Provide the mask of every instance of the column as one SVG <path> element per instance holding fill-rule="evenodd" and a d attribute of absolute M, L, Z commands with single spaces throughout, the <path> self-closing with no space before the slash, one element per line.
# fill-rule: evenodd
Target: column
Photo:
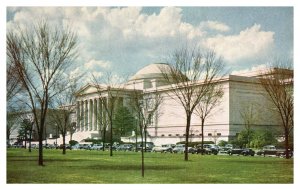
<path fill-rule="evenodd" d="M 85 117 L 84 115 L 85 123 L 85 128 L 84 128 L 86 132 L 88 129 L 88 100 L 85 100 Z"/>
<path fill-rule="evenodd" d="M 93 127 L 93 102 L 91 98 L 88 102 L 89 102 L 89 128 L 88 126 L 89 131 L 91 131 Z"/>
<path fill-rule="evenodd" d="M 97 118 L 98 116 L 98 121 L 97 124 L 98 122 L 97 130 L 99 131 L 101 129 L 102 121 L 102 102 L 100 98 L 98 100 L 98 109 L 97 116 L 98 114 Z"/>
<path fill-rule="evenodd" d="M 97 113 L 98 110 L 97 109 L 98 104 L 97 103 L 97 99 L 92 100 L 95 102 L 93 103 L 94 107 L 93 112 L 94 110 L 93 115 L 94 121 L 93 126 L 93 130 L 96 131 L 97 131 L 97 124 L 98 120 Z"/>
<path fill-rule="evenodd" d="M 105 107 L 107 103 L 106 100 L 106 98 L 101 99 L 103 100 L 102 103 L 102 121 L 103 125 L 101 126 L 103 126 L 103 130 L 106 130 L 107 126 L 106 109 Z"/>
<path fill-rule="evenodd" d="M 80 127 L 80 101 L 77 101 L 76 104 L 76 112 L 77 122 L 76 131 L 79 131 Z"/>
<path fill-rule="evenodd" d="M 84 127 L 84 102 L 82 101 L 80 101 L 81 112 L 80 117 L 80 124 L 81 122 L 80 126 L 80 130 L 83 131 Z"/>

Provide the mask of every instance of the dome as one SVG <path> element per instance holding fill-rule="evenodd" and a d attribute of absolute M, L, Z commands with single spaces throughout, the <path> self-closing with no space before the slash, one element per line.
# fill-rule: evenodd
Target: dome
<path fill-rule="evenodd" d="M 135 75 L 130 78 L 130 82 L 132 80 L 149 79 L 154 79 L 163 78 L 163 76 L 161 72 L 162 69 L 167 71 L 171 67 L 167 64 L 163 63 L 153 63 L 155 64 L 151 64 L 139 70 Z"/>

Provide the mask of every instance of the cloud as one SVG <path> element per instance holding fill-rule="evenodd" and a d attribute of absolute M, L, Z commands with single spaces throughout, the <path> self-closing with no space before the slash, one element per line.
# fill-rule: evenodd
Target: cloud
<path fill-rule="evenodd" d="M 97 60 L 93 59 L 88 62 L 83 65 L 88 69 L 95 69 L 101 67 L 99 68 L 103 68 L 106 69 L 110 67 L 112 63 L 109 61 Z"/>
<path fill-rule="evenodd" d="M 206 29 L 214 30 L 222 32 L 226 32 L 230 30 L 230 27 L 227 25 L 223 23 L 216 21 L 205 21 L 207 22 L 202 22 L 200 23 L 200 27 Z"/>
<path fill-rule="evenodd" d="M 261 73 L 261 71 L 267 68 L 267 64 L 263 64 L 255 66 L 254 66 L 250 68 L 246 69 L 236 70 L 231 72 L 231 75 L 238 75 L 240 76 L 258 73 Z"/>
<path fill-rule="evenodd" d="M 274 39 L 274 33 L 270 32 L 262 31 L 260 25 L 255 25 L 248 28 L 235 35 L 231 34 L 225 35 L 223 33 L 231 31 L 229 26 L 222 22 L 209 20 L 196 25 L 183 20 L 183 13 L 181 8 L 173 7 L 163 7 L 159 12 L 150 14 L 144 13 L 142 7 L 123 7 L 119 8 L 101 7 L 29 7 L 13 8 L 7 8 L 11 16 L 7 24 L 7 28 L 15 28 L 16 23 L 26 24 L 31 24 L 41 18 L 47 18 L 50 22 L 59 26 L 65 26 L 70 25 L 78 35 L 79 43 L 79 55 L 76 63 L 80 71 L 85 72 L 99 72 L 94 74 L 100 77 L 103 71 L 109 69 L 117 73 L 121 76 L 123 73 L 132 74 L 144 65 L 156 62 L 161 62 L 165 61 L 167 56 L 175 49 L 187 44 L 199 44 L 205 48 L 210 48 L 215 50 L 217 54 L 223 56 L 226 61 L 231 62 L 236 62 L 243 59 L 259 56 L 272 47 Z"/>
<path fill-rule="evenodd" d="M 261 31 L 261 26 L 255 23 L 253 26 L 242 31 L 237 35 L 229 35 L 225 36 L 223 35 L 219 35 L 212 37 L 206 39 L 202 44 L 206 47 L 215 50 L 217 54 L 221 55 L 226 60 L 232 62 L 242 59 L 253 57 L 260 55 L 266 52 L 273 47 L 274 43 L 274 32 Z"/>

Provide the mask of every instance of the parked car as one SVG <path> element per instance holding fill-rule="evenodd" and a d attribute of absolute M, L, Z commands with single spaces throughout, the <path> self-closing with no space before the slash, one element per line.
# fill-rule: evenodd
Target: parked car
<path fill-rule="evenodd" d="M 78 144 L 74 144 L 76 145 L 71 146 L 71 150 L 76 150 L 80 149 L 80 145 Z"/>
<path fill-rule="evenodd" d="M 79 144 L 79 149 L 91 150 L 91 144 Z"/>
<path fill-rule="evenodd" d="M 185 147 L 185 145 L 183 144 L 177 144 L 172 150 L 173 153 L 184 153 Z"/>
<path fill-rule="evenodd" d="M 255 155 L 255 151 L 250 148 L 246 148 L 242 150 L 244 151 L 241 152 L 241 155 L 246 156 L 254 156 Z"/>
<path fill-rule="evenodd" d="M 71 146 L 69 144 L 65 144 L 65 148 L 67 149 L 71 149 Z M 58 147 L 58 149 L 63 149 L 63 144 L 60 144 Z"/>
<path fill-rule="evenodd" d="M 255 155 L 255 151 L 251 150 L 253 149 L 247 148 L 243 148 L 245 149 L 239 148 L 231 148 L 233 149 L 229 149 L 228 152 L 229 155 L 235 155 L 233 154 L 247 156 L 251 155 L 249 156 L 253 156 Z"/>
<path fill-rule="evenodd" d="M 227 144 L 223 147 L 219 147 L 219 153 L 226 154 L 228 154 L 228 151 L 233 148 L 233 145 L 231 144 Z"/>
<path fill-rule="evenodd" d="M 146 147 L 145 151 L 147 152 L 151 152 L 154 147 L 155 147 L 153 143 L 154 142 L 148 142 L 146 143 Z M 141 151 L 142 147 L 142 144 L 140 143 L 138 144 L 137 145 L 137 151 Z M 134 145 L 134 149 L 135 151 L 135 147 Z"/>
<path fill-rule="evenodd" d="M 171 153 L 174 146 L 174 144 L 164 144 L 166 145 L 157 146 L 153 147 L 152 152 L 158 152 L 165 153 L 169 152 Z"/>
<path fill-rule="evenodd" d="M 133 145 L 131 144 L 123 144 L 119 145 L 116 149 L 118 151 L 132 151 L 133 149 Z"/>
<path fill-rule="evenodd" d="M 217 145 L 211 144 L 203 144 L 203 150 L 201 144 L 198 144 L 196 147 L 196 153 L 199 154 L 212 154 L 217 155 L 219 151 L 219 147 L 215 146 Z"/>
<path fill-rule="evenodd" d="M 103 145 L 101 144 L 93 144 L 90 149 L 93 150 L 102 150 L 103 149 Z"/>
<path fill-rule="evenodd" d="M 285 157 L 286 155 L 286 150 L 284 149 L 280 149 L 282 150 L 278 150 L 276 154 L 276 156 L 281 157 Z M 290 149 L 288 149 L 289 157 L 293 157 L 293 151 Z"/>
<path fill-rule="evenodd" d="M 263 156 L 277 156 L 281 157 L 285 155 L 286 154 L 286 150 L 284 149 L 279 149 L 275 147 L 277 146 L 271 145 L 267 145 L 263 147 L 264 148 L 260 150 L 255 154 Z M 292 157 L 293 155 L 293 151 L 289 149 L 288 152 L 289 150 L 289 156 Z"/>
<path fill-rule="evenodd" d="M 197 149 L 192 147 L 188 147 L 188 153 L 190 153 L 195 154 L 197 151 Z M 185 154 L 185 150 L 184 148 L 184 152 Z"/>
<path fill-rule="evenodd" d="M 231 148 L 233 149 L 229 149 L 228 152 L 229 155 L 235 155 L 233 154 L 240 155 L 243 150 L 244 149 L 238 148 Z"/>

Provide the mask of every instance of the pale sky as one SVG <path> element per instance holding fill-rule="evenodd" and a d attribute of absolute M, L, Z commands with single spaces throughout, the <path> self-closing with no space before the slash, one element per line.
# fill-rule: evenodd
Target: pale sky
<path fill-rule="evenodd" d="M 293 58 L 293 7 L 287 7 L 112 7 L 14 7 L 7 7 L 7 29 L 14 28 L 15 24 L 32 23 L 41 18 L 46 18 L 52 23 L 60 25 L 71 24 L 79 38 L 79 56 L 76 62 L 77 68 L 71 72 L 76 73 L 84 71 L 99 76 L 108 71 L 120 76 L 125 75 L 133 75 L 141 68 L 149 64 L 159 62 L 166 62 L 166 59 L 171 52 L 185 44 L 191 44 L 195 46 L 199 46 L 203 49 L 212 49 L 219 55 L 223 57 L 225 63 L 232 72 L 249 70 L 262 66 L 276 58 Z"/>

